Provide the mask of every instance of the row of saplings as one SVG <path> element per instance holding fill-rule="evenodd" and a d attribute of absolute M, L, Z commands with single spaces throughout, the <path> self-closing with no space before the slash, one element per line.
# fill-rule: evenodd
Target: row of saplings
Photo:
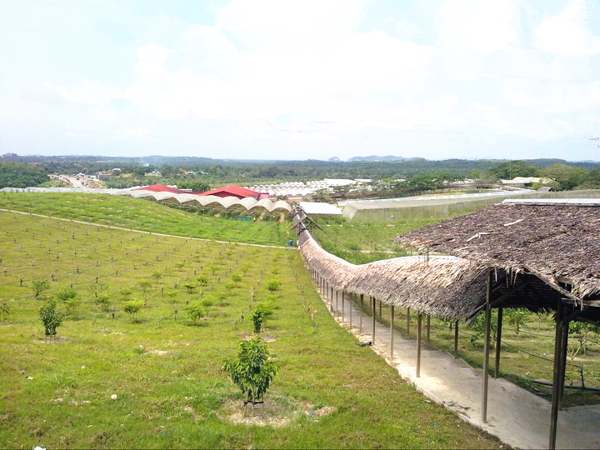
<path fill-rule="evenodd" d="M 265 319 L 272 314 L 272 309 L 262 303 L 255 308 L 250 317 L 253 325 L 254 336 L 247 340 L 242 340 L 239 345 L 239 352 L 236 358 L 228 360 L 224 363 L 223 369 L 227 372 L 233 383 L 237 385 L 244 396 L 244 404 L 255 405 L 261 403 L 264 395 L 271 384 L 277 372 L 277 367 L 271 359 L 267 346 L 260 336 Z M 56 300 L 50 298 L 40 309 L 40 318 L 43 324 L 46 336 L 55 337 L 58 328 L 67 314 L 58 310 Z M 77 293 L 72 289 L 67 288 L 57 294 L 57 298 L 66 305 L 73 304 Z M 139 309 L 138 307 L 132 308 L 132 302 L 128 302 L 125 306 L 126 312 L 135 314 Z M 273 291 L 279 289 L 279 283 L 271 281 L 268 286 L 269 291 Z M 35 289 L 37 298 L 47 285 L 40 290 Z"/>

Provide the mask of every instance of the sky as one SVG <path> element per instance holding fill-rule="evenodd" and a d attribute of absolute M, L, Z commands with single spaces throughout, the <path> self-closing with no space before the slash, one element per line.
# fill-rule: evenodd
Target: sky
<path fill-rule="evenodd" d="M 600 136 L 600 0 L 217 0 L 0 0 L 0 153 L 15 152 L 20 154 L 185 155 L 219 158 L 268 159 L 346 158 L 362 155 L 396 155 L 434 159 L 461 158 L 523 158 L 554 157 L 572 160 L 600 160 L 600 146 L 589 138 Z"/>

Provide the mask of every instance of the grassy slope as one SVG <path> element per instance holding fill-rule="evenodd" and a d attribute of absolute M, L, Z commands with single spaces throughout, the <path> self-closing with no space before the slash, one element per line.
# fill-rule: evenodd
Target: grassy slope
<path fill-rule="evenodd" d="M 396 236 L 429 224 L 440 222 L 443 218 L 437 217 L 426 217 L 408 218 L 385 221 L 349 221 L 342 219 L 317 219 L 318 223 L 322 229 L 314 227 L 312 231 L 315 237 L 326 250 L 354 263 L 358 264 L 383 259 L 406 255 L 406 252 L 393 242 Z"/>
<path fill-rule="evenodd" d="M 0 208 L 12 209 L 72 219 L 112 225 L 161 233 L 238 242 L 245 242 L 263 244 L 285 245 L 290 236 L 289 224 L 279 224 L 273 221 L 245 222 L 233 219 L 199 215 L 165 206 L 151 201 L 118 196 L 68 193 L 0 193 Z"/>
<path fill-rule="evenodd" d="M 0 301 L 6 301 L 12 310 L 6 322 L 0 322 L 0 428 L 0 447 L 138 447 L 491 447 L 499 444 L 467 425 L 446 410 L 424 399 L 368 348 L 359 347 L 353 338 L 334 323 L 318 298 L 296 252 L 149 236 L 0 212 L 1 261 L 0 266 Z M 265 286 L 269 279 L 279 279 L 283 284 L 274 301 L 278 307 L 265 332 L 276 340 L 269 345 L 281 369 L 271 392 L 301 401 L 336 407 L 338 411 L 317 421 L 303 417 L 282 430 L 234 425 L 220 418 L 221 405 L 238 394 L 220 369 L 224 358 L 235 354 L 238 341 L 252 329 L 247 316 L 252 307 L 251 291 L 259 301 L 268 295 Z M 45 342 L 37 313 L 42 302 L 32 299 L 31 280 L 53 278 L 48 296 L 71 284 L 82 300 L 74 319 L 64 322 L 56 342 Z M 201 276 L 209 278 L 202 295 L 215 301 L 203 326 L 191 326 L 185 315 L 186 301 L 200 297 L 200 291 L 189 295 L 182 286 Z M 132 323 L 123 312 L 123 297 L 144 298 L 139 281 L 150 281 L 147 305 L 140 314 L 143 323 Z M 113 311 L 103 313 L 94 302 L 95 290 L 110 296 Z M 151 276 L 158 271 L 164 275 L 158 281 Z M 234 283 L 234 273 L 242 279 Z M 159 356 L 154 350 L 169 352 Z M 114 392 L 118 400 L 109 399 Z"/>

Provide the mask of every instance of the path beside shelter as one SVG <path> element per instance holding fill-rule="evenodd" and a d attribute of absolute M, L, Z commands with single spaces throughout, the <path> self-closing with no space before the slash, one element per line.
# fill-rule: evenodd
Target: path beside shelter
<path fill-rule="evenodd" d="M 422 346 L 420 377 L 416 378 L 416 340 L 404 338 L 398 330 L 394 330 L 394 359 L 390 361 L 390 349 L 391 333 L 388 325 L 376 321 L 374 351 L 385 359 L 407 381 L 414 385 L 416 389 L 435 402 L 443 405 L 460 416 L 465 421 L 497 437 L 503 442 L 515 448 L 546 448 L 550 423 L 550 402 L 502 378 L 489 378 L 488 423 L 481 422 L 482 371 L 469 366 L 466 362 L 444 351 L 436 350 L 426 345 Z M 600 448 L 600 405 L 588 405 L 562 409 L 559 414 L 557 448 Z M 338 311 L 334 300 L 330 312 L 335 319 L 362 342 L 370 342 L 372 335 L 372 316 L 365 314 L 358 306 L 347 300 L 343 317 L 341 311 L 342 303 L 338 302 Z M 329 301 L 322 297 L 323 301 L 329 306 Z M 362 320 L 362 333 L 359 327 Z"/>

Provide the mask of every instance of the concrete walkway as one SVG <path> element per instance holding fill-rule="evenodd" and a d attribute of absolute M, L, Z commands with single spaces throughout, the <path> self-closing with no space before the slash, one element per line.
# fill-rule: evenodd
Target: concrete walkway
<path fill-rule="evenodd" d="M 376 321 L 374 351 L 381 356 L 418 390 L 432 400 L 457 413 L 462 419 L 495 436 L 512 447 L 537 449 L 548 447 L 551 403 L 504 379 L 489 378 L 488 411 L 488 423 L 481 422 L 482 371 L 471 367 L 462 360 L 446 352 L 433 349 L 424 344 L 425 338 L 424 325 L 420 377 L 416 378 L 416 340 L 403 337 L 398 330 L 394 330 L 394 359 L 390 360 L 391 331 L 388 325 Z M 557 448 L 600 448 L 600 405 L 570 407 L 560 411 L 557 444 Z M 371 342 L 372 316 L 363 313 L 358 305 L 353 305 L 347 298 L 343 318 L 340 292 L 338 305 L 340 310 L 335 310 L 336 301 L 334 297 L 332 316 L 362 342 Z M 362 332 L 358 327 L 362 316 Z M 352 314 L 352 328 L 350 324 L 350 310 Z"/>

